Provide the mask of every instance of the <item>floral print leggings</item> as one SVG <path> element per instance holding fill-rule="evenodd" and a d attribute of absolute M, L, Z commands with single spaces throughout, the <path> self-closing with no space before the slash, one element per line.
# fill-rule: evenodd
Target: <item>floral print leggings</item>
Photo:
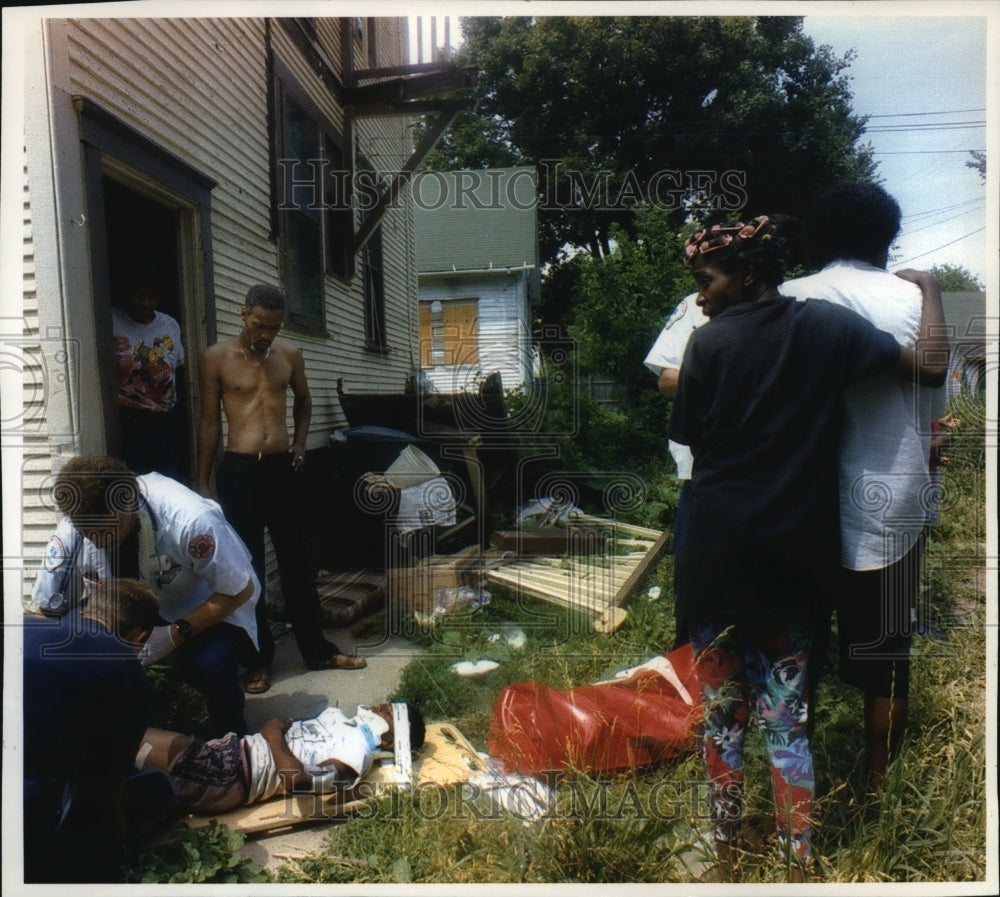
<path fill-rule="evenodd" d="M 704 709 L 703 755 L 711 788 L 711 816 L 716 841 L 735 842 L 744 816 L 743 765 L 744 744 L 751 710 L 756 709 L 757 724 L 769 755 L 776 810 L 778 841 L 784 856 L 791 840 L 792 855 L 803 862 L 810 854 L 810 825 L 815 781 L 806 727 L 808 708 L 805 690 L 810 638 L 813 630 L 807 620 L 779 620 L 769 617 L 760 617 L 726 626 L 692 619 L 690 633 Z"/>

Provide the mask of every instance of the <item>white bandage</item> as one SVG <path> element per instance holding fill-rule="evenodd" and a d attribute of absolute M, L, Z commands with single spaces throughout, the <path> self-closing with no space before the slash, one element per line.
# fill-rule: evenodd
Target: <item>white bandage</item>
<path fill-rule="evenodd" d="M 135 763 L 136 770 L 143 770 L 145 766 L 145 762 L 148 756 L 153 749 L 153 745 L 149 742 L 141 742 L 141 744 L 137 752 Z"/>
<path fill-rule="evenodd" d="M 407 785 L 412 784 L 412 763 L 410 739 L 410 727 L 406 703 L 392 703 L 395 764 L 400 776 L 400 783 Z"/>

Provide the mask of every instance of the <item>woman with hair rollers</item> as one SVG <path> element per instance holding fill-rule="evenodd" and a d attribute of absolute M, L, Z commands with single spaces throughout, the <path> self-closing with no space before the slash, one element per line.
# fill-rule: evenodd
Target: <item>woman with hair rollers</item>
<path fill-rule="evenodd" d="M 847 384 L 873 373 L 887 373 L 927 383 L 942 383 L 946 370 L 941 353 L 909 351 L 854 312 L 823 301 L 799 302 L 779 295 L 786 259 L 784 241 L 768 216 L 697 231 L 685 244 L 685 259 L 698 287 L 698 302 L 711 321 L 693 333 L 685 350 L 668 436 L 691 447 L 694 460 L 684 544 L 674 567 L 677 614 L 688 619 L 705 713 L 703 754 L 711 787 L 711 814 L 719 864 L 710 874 L 718 880 L 734 880 L 736 843 L 743 814 L 743 750 L 748 720 L 753 709 L 770 759 L 779 845 L 792 867 L 792 880 L 801 881 L 809 853 L 814 780 L 808 733 L 807 669 L 816 616 L 826 611 L 824 596 L 839 564 L 837 466 L 839 400 Z M 943 333 L 940 294 L 930 290 L 924 301 L 920 349 L 938 348 L 934 334 Z"/>

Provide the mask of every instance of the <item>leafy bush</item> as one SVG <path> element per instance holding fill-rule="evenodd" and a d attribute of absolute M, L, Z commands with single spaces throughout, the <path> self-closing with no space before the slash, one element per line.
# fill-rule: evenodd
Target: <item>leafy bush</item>
<path fill-rule="evenodd" d="M 212 883 L 227 884 L 265 882 L 269 880 L 264 870 L 255 862 L 242 856 L 241 852 L 245 837 L 212 819 L 207 828 L 193 829 L 181 824 L 170 841 L 140 853 L 130 868 L 126 869 L 124 881 L 131 883 Z"/>
<path fill-rule="evenodd" d="M 208 720 L 206 700 L 200 692 L 172 677 L 165 663 L 151 665 L 146 672 L 153 687 L 153 706 L 150 723 L 151 726 L 179 732 L 194 732 Z"/>

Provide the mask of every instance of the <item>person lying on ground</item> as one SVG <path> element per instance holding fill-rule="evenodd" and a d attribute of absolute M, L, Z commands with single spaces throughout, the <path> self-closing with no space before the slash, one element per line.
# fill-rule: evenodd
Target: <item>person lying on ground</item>
<path fill-rule="evenodd" d="M 350 792 L 369 770 L 378 751 L 398 752 L 419 749 L 424 741 L 424 723 L 420 710 L 411 704 L 360 705 L 352 718 L 337 707 L 329 707 L 313 720 L 298 721 L 270 719 L 258 733 L 240 737 L 234 732 L 212 741 L 162 729 L 148 728 L 135 760 L 138 770 L 161 769 L 169 776 L 181 809 L 200 815 L 222 813 L 266 800 L 277 794 Z"/>

